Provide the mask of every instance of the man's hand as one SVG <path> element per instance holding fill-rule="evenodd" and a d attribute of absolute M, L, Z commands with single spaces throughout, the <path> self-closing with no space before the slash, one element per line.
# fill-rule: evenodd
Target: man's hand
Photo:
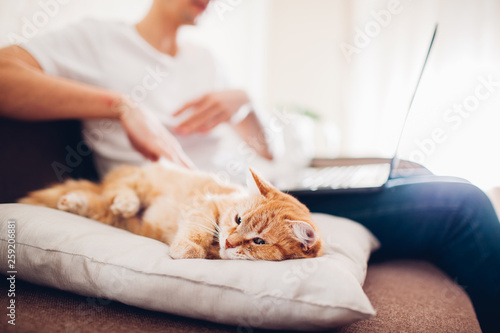
<path fill-rule="evenodd" d="M 188 168 L 195 168 L 194 164 L 184 152 L 178 142 L 159 121 L 154 115 L 142 110 L 132 102 L 123 99 L 117 107 L 117 110 L 120 114 L 120 119 L 123 126 L 133 147 L 145 157 L 153 161 L 157 161 L 160 157 L 165 157 L 173 162 Z"/>
<path fill-rule="evenodd" d="M 218 92 L 210 93 L 186 104 L 173 115 L 178 116 L 191 109 L 192 114 L 184 121 L 174 129 L 177 134 L 187 135 L 197 133 L 204 133 L 208 132 L 220 124 L 229 121 L 234 114 L 244 105 L 250 102 L 248 95 L 244 91 L 238 90 L 230 90 Z"/>

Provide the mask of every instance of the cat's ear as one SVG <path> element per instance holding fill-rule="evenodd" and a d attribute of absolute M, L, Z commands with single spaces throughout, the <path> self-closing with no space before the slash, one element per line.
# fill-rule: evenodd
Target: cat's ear
<path fill-rule="evenodd" d="M 305 251 L 308 251 L 318 241 L 319 237 L 317 232 L 309 223 L 302 221 L 290 221 L 292 228 L 297 239 L 301 242 L 303 246 Z"/>
<path fill-rule="evenodd" d="M 252 169 L 249 169 L 250 172 L 248 173 L 247 178 L 247 186 L 251 194 L 260 194 L 266 196 L 270 193 L 278 191 L 277 190 L 277 189 L 257 175 Z"/>

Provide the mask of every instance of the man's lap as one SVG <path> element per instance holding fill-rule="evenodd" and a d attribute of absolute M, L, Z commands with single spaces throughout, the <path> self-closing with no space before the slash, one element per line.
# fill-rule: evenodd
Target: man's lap
<path fill-rule="evenodd" d="M 471 297 L 477 310 L 500 311 L 494 299 L 500 297 L 500 224 L 494 209 L 487 196 L 478 188 L 462 179 L 436 176 L 425 176 L 391 180 L 383 189 L 370 192 L 332 192 L 323 194 L 319 191 L 295 196 L 312 211 L 347 217 L 366 226 L 381 241 L 381 248 L 373 256 L 376 260 L 398 258 L 421 258 L 431 260 L 464 287 Z"/>

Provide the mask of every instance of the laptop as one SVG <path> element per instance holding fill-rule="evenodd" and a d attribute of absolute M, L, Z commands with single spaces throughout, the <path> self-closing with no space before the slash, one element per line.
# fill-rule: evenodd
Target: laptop
<path fill-rule="evenodd" d="M 311 191 L 318 191 L 324 193 L 333 191 L 337 192 L 342 191 L 374 191 L 382 189 L 387 182 L 392 179 L 404 176 L 419 174 L 429 174 L 426 168 L 420 167 L 412 168 L 411 166 L 402 168 L 398 157 L 398 153 L 415 97 L 431 51 L 433 46 L 437 31 L 438 25 L 436 23 L 433 33 L 423 65 L 407 111 L 403 123 L 397 143 L 394 155 L 391 159 L 358 159 L 361 163 L 357 165 L 344 165 L 325 167 L 304 169 L 301 175 L 298 175 L 296 183 L 288 186 L 282 184 L 277 187 L 286 192 L 291 192 L 296 194 L 307 193 L 311 193 Z M 338 160 L 338 164 L 342 164 L 342 160 Z"/>

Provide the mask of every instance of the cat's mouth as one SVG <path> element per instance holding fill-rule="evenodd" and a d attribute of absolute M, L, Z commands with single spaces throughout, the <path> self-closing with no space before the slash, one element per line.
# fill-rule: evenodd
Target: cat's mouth
<path fill-rule="evenodd" d="M 221 248 L 219 252 L 221 259 L 238 260 L 253 260 L 253 258 L 251 258 L 245 255 L 240 253 L 237 248 L 225 249 Z"/>
<path fill-rule="evenodd" d="M 221 233 L 219 235 L 219 246 L 221 251 L 224 250 L 225 252 L 226 248 L 226 245 L 227 237 L 223 237 L 225 236 Z"/>
<path fill-rule="evenodd" d="M 220 246 L 219 254 L 222 260 L 223 259 L 233 259 L 230 253 L 235 251 L 234 247 L 231 252 L 226 249 L 226 238 L 221 237 L 219 241 L 219 248 Z"/>
<path fill-rule="evenodd" d="M 245 255 L 240 254 L 237 247 L 233 247 L 229 248 L 226 246 L 227 242 L 227 237 L 225 237 L 221 234 L 220 233 L 219 243 L 220 251 L 219 249 L 219 254 L 222 260 L 223 259 L 250 259 L 244 256 Z"/>

